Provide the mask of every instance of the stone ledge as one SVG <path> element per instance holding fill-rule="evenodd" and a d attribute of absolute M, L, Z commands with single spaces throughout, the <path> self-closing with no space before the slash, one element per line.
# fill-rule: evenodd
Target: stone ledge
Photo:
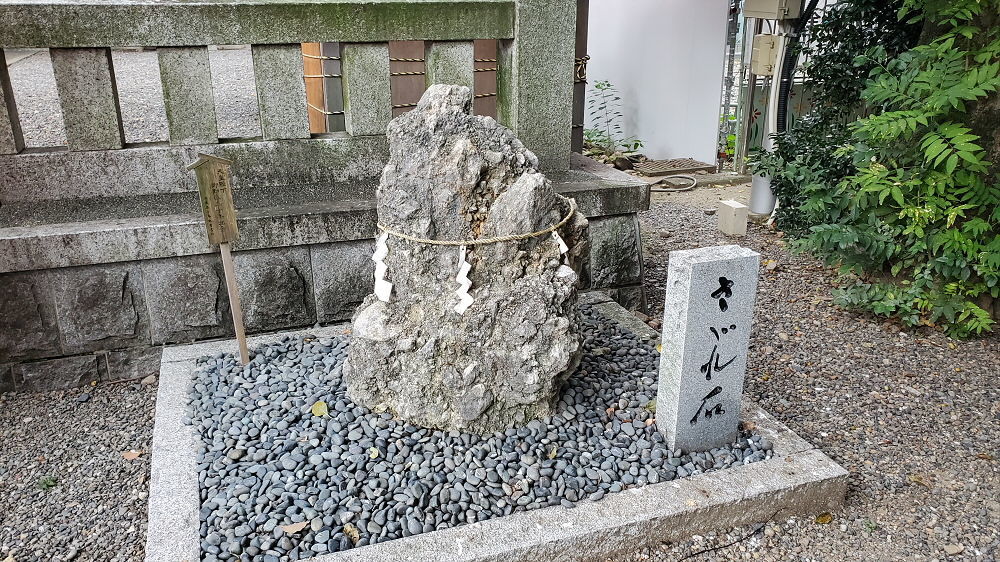
<path fill-rule="evenodd" d="M 292 1 L 280 0 L 165 3 L 127 0 L 94 2 L 53 0 L 45 1 L 8 2 L 0 7 L 0 35 L 3 47 L 81 47 L 114 45 L 123 47 L 258 44 L 285 44 L 305 42 L 382 42 L 390 40 L 459 40 L 480 37 L 513 38 L 515 1 L 509 0 L 478 0 L 410 2 L 399 0 L 302 0 Z"/>
<path fill-rule="evenodd" d="M 157 215 L 0 228 L 0 273 L 216 253 L 216 248 L 207 242 L 200 214 Z M 235 251 L 371 239 L 375 237 L 376 214 L 374 201 L 370 199 L 341 199 L 266 207 L 243 208 L 238 212 L 238 220 L 241 236 L 233 245 Z M 578 201 L 581 211 L 591 218 L 608 214 L 634 213 L 648 207 L 648 191 L 643 186 L 609 187 L 597 181 L 585 182 L 578 176 L 571 182 L 554 181 L 557 191 Z M 154 209 L 161 209 L 162 205 L 147 203 Z M 162 196 L 174 200 L 176 194 Z"/>
<path fill-rule="evenodd" d="M 313 562 L 412 561 L 439 560 L 461 561 L 580 560 L 602 561 L 610 557 L 710 530 L 840 509 L 846 494 L 848 472 L 757 406 L 745 401 L 743 417 L 774 444 L 774 458 L 743 466 L 609 494 L 599 502 L 582 502 L 573 510 L 555 506 L 312 558 Z M 198 477 L 195 471 L 195 431 L 180 422 L 188 407 L 186 395 L 197 356 L 237 350 L 235 340 L 169 348 L 163 354 L 153 439 L 146 561 L 200 559 Z M 580 300 L 636 331 L 642 322 L 598 293 L 587 293 Z M 343 325 L 304 331 L 322 337 L 342 332 Z M 251 345 L 280 338 L 284 333 L 250 338 Z M 647 326 L 642 335 L 652 337 Z"/>
<path fill-rule="evenodd" d="M 202 152 L 233 160 L 233 188 L 238 198 L 241 191 L 273 187 L 297 192 L 299 186 L 317 185 L 326 186 L 378 178 L 389 154 L 385 135 L 347 136 L 343 133 L 330 133 L 317 138 L 273 141 L 253 140 L 182 146 L 169 146 L 159 143 L 114 150 L 68 151 L 56 148 L 35 150 L 13 155 L 0 155 L 0 204 L 28 202 L 183 193 L 197 191 L 195 175 L 185 168 Z"/>
<path fill-rule="evenodd" d="M 206 241 L 203 219 L 198 215 L 172 215 L 0 229 L 0 273 L 215 253 L 217 249 Z M 336 201 L 310 203 L 304 205 L 251 209 L 240 212 L 238 221 L 242 237 L 232 245 L 236 251 L 374 238 L 376 210 L 372 201 Z"/>

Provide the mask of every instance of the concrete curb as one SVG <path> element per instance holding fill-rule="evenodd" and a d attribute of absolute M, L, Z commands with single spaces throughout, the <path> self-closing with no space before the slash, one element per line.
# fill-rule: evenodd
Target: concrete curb
<path fill-rule="evenodd" d="M 599 502 L 581 502 L 573 509 L 555 506 L 312 558 L 313 562 L 491 561 L 496 562 L 539 560 L 554 562 L 576 560 L 597 561 L 710 530 L 837 510 L 842 507 L 846 493 L 848 472 L 755 404 L 744 400 L 743 422 L 749 422 L 774 445 L 774 456 L 766 461 L 610 494 Z M 234 340 L 171 348 L 164 351 L 154 428 L 146 561 L 195 561 L 200 559 L 199 518 L 200 503 L 195 448 L 196 436 L 192 428 L 181 423 L 187 404 L 186 394 L 197 356 L 237 349 Z M 588 293 L 580 299 L 646 338 L 659 337 L 656 332 L 602 294 Z M 325 337 L 343 332 L 343 325 L 299 332 Z M 252 345 L 276 340 L 287 333 L 251 338 Z"/>

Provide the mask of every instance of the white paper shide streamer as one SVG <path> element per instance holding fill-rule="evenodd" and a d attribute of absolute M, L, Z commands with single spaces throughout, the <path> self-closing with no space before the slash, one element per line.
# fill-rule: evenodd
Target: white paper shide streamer
<path fill-rule="evenodd" d="M 466 245 L 459 246 L 459 269 L 455 280 L 459 283 L 459 287 L 455 292 L 459 298 L 459 302 L 455 307 L 456 313 L 463 314 L 469 308 L 474 301 L 473 297 L 469 293 L 472 283 L 467 274 L 471 271 L 471 265 L 466 259 Z"/>
<path fill-rule="evenodd" d="M 563 238 L 559 235 L 557 231 L 553 231 L 552 235 L 558 245 L 561 255 L 568 253 L 568 247 Z"/>
<path fill-rule="evenodd" d="M 375 263 L 374 284 L 374 293 L 378 299 L 384 302 L 388 302 L 393 286 L 390 282 L 386 280 L 387 266 L 384 261 L 388 253 L 387 241 L 388 233 L 384 232 L 377 239 L 374 253 L 372 258 Z"/>

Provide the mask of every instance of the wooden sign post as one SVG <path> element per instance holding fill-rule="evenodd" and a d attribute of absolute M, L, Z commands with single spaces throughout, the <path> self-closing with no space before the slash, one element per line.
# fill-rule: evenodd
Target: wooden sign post
<path fill-rule="evenodd" d="M 249 359 L 239 293 L 235 275 L 235 270 L 231 253 L 230 243 L 239 237 L 235 208 L 230 178 L 230 160 L 206 154 L 199 153 L 198 160 L 187 166 L 187 170 L 195 170 L 209 243 L 219 246 L 232 313 L 235 332 L 238 340 L 241 360 L 245 366 Z"/>

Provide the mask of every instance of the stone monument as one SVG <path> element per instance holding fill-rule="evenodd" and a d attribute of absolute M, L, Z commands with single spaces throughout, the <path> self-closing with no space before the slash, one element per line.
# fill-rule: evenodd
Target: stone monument
<path fill-rule="evenodd" d="M 662 329 L 661 354 L 657 392 L 657 426 L 664 434 L 670 447 L 687 451 L 703 451 L 735 441 L 738 436 L 743 386 L 747 364 L 747 355 L 758 276 L 760 254 L 736 245 L 731 245 L 670 252 Z"/>
<path fill-rule="evenodd" d="M 490 117 L 470 115 L 472 92 L 465 86 L 433 85 L 426 91 L 415 109 L 394 119 L 387 128 L 390 156 L 376 194 L 380 236 L 376 244 L 376 288 L 360 306 L 353 317 L 353 339 L 343 373 L 352 399 L 377 411 L 388 411 L 412 423 L 431 427 L 489 433 L 552 414 L 559 388 L 579 363 L 582 347 L 576 300 L 579 270 L 588 251 L 587 222 L 570 200 L 555 193 L 546 177 L 537 171 L 538 160 L 510 131 Z"/>

